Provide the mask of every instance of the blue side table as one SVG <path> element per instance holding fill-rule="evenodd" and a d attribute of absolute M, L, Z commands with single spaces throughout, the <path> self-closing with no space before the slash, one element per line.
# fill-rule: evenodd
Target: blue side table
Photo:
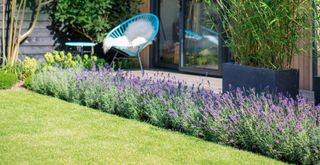
<path fill-rule="evenodd" d="M 81 53 L 82 56 L 84 53 L 84 47 L 91 47 L 91 55 L 94 54 L 94 47 L 95 45 L 96 47 L 97 43 L 91 42 L 66 42 L 65 44 L 68 49 L 69 46 L 73 47 L 77 47 L 77 51 L 78 50 L 80 49 Z"/>

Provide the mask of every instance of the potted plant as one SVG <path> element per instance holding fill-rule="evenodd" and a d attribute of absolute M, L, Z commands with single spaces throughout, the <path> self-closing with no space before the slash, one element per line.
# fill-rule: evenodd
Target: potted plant
<path fill-rule="evenodd" d="M 311 22 L 310 17 L 310 5 L 308 0 L 257 0 L 253 1 L 231 0 L 219 0 L 215 3 L 209 0 L 207 1 L 211 6 L 220 8 L 226 39 L 225 38 L 226 46 L 231 50 L 234 63 L 224 63 L 222 68 L 223 80 L 223 91 L 229 90 L 231 84 L 232 88 L 238 87 L 243 88 L 254 88 L 258 92 L 264 91 L 267 88 L 273 92 L 279 92 L 293 96 L 297 96 L 299 89 L 299 74 L 298 70 L 292 68 L 292 62 L 293 56 L 303 54 L 306 47 L 298 44 L 303 38 L 308 35 Z"/>

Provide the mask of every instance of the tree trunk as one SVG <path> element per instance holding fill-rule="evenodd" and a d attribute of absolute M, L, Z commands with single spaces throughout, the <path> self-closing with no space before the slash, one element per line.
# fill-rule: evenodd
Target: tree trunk
<path fill-rule="evenodd" d="M 5 44 L 6 46 L 5 41 L 5 14 L 6 0 L 2 0 L 2 66 L 4 66 L 6 61 L 6 48 Z"/>
<path fill-rule="evenodd" d="M 4 4 L 3 8 L 2 33 L 2 39 L 3 45 L 2 47 L 3 51 L 2 55 L 3 61 L 2 65 L 13 65 L 17 62 L 19 53 L 19 49 L 22 42 L 31 34 L 35 27 L 41 10 L 42 6 L 46 5 L 52 2 L 54 0 L 46 0 L 48 1 L 38 0 L 36 2 L 36 8 L 35 12 L 30 28 L 23 34 L 21 34 L 24 21 L 25 10 L 26 6 L 27 0 L 20 0 L 20 3 L 17 11 L 16 8 L 19 2 L 16 0 L 12 0 L 10 6 L 11 4 L 11 11 L 9 29 L 8 41 L 6 44 L 4 35 L 5 33 L 5 14 L 6 14 L 5 10 L 5 6 L 6 0 L 2 0 L 3 4 Z M 20 22 L 19 20 L 20 17 Z"/>

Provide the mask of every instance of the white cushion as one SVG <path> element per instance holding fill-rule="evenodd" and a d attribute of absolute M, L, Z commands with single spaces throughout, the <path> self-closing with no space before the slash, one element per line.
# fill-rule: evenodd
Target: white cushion
<path fill-rule="evenodd" d="M 132 51 L 137 51 L 138 47 L 139 46 L 146 43 L 149 38 L 151 37 L 155 30 L 154 29 L 151 23 L 152 22 L 146 21 L 148 20 L 139 19 L 129 24 L 123 36 L 117 38 L 113 38 L 109 37 L 104 39 L 104 42 L 103 46 L 105 54 L 112 46 L 124 47 Z"/>

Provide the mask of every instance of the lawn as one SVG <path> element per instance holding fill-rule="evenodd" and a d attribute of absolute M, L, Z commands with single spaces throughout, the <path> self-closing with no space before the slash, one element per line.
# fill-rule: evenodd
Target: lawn
<path fill-rule="evenodd" d="M 158 128 L 148 124 L 122 118 L 95 110 L 74 104 L 65 102 L 57 99 L 27 91 L 0 91 L 0 164 L 91 164 L 95 163 L 100 164 L 283 164 L 281 162 L 255 154 L 219 145 L 193 137 L 170 131 Z"/>

